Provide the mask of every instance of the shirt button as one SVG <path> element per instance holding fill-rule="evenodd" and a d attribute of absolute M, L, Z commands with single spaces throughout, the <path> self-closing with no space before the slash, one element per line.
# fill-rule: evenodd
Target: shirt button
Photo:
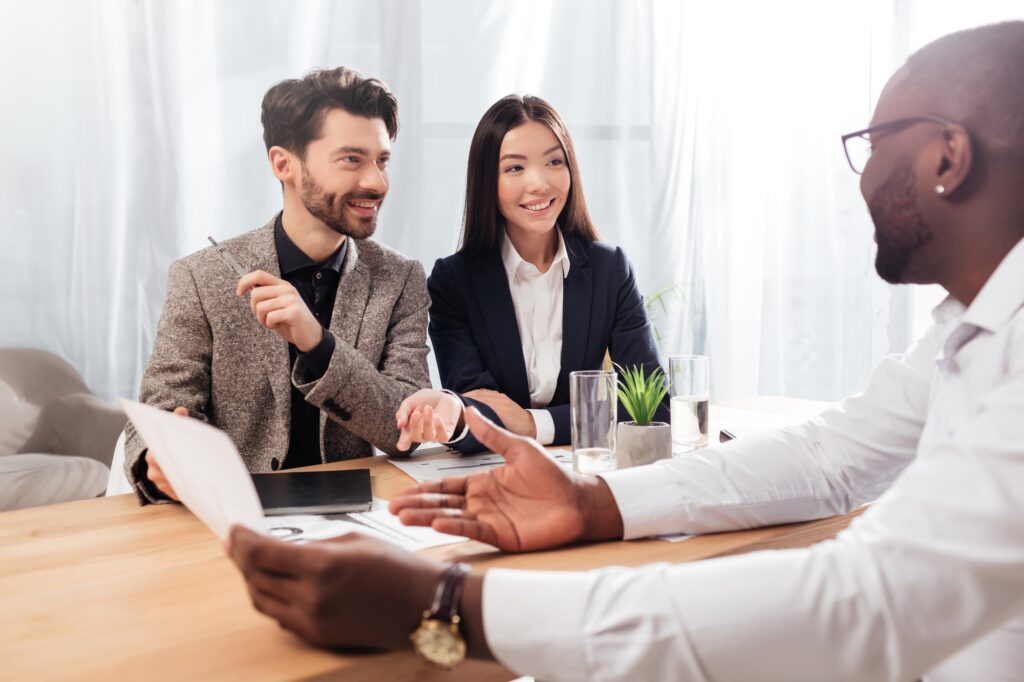
<path fill-rule="evenodd" d="M 277 471 L 279 469 L 280 465 L 278 458 L 274 457 L 271 461 L 271 468 L 273 471 Z"/>
<path fill-rule="evenodd" d="M 323 279 L 322 278 L 322 272 L 317 272 L 315 276 L 317 280 Z"/>

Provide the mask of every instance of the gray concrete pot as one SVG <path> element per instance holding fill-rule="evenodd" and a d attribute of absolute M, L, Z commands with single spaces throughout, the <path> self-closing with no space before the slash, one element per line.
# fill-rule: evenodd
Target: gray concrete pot
<path fill-rule="evenodd" d="M 658 460 L 668 458 L 672 456 L 671 429 L 669 424 L 662 422 L 654 422 L 646 426 L 640 426 L 632 422 L 622 422 L 617 425 L 616 447 L 617 463 L 619 469 L 648 464 Z"/>

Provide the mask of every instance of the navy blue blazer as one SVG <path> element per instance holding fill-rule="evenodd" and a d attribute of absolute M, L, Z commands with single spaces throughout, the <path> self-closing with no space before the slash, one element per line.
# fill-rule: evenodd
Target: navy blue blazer
<path fill-rule="evenodd" d="M 461 394 L 483 387 L 503 393 L 524 408 L 530 408 L 528 378 L 511 293 L 499 250 L 487 257 L 475 257 L 459 253 L 437 260 L 427 283 L 431 299 L 429 330 L 443 387 Z M 660 366 L 656 346 L 632 266 L 621 248 L 568 236 L 564 237 L 571 268 L 563 283 L 563 335 L 560 372 L 553 397 L 547 407 L 555 427 L 555 444 L 571 443 L 569 407 L 569 372 L 602 369 L 606 349 L 614 362 L 624 367 L 642 365 L 648 373 Z M 479 451 L 484 447 L 469 433 L 454 446 L 463 453 Z M 473 405 L 497 424 L 502 424 L 492 409 L 480 402 L 462 396 L 465 403 Z M 667 396 L 656 413 L 656 420 L 669 422 L 669 405 Z M 620 404 L 619 420 L 629 419 Z"/>

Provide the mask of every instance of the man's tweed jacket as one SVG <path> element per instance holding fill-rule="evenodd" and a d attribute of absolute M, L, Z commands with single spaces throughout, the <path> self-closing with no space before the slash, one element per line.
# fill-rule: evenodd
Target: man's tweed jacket
<path fill-rule="evenodd" d="M 258 323 L 250 308 L 248 296 L 235 295 L 238 277 L 211 247 L 174 262 L 169 269 L 167 295 L 150 360 L 141 382 L 140 401 L 167 410 L 184 405 L 192 416 L 214 424 L 230 436 L 251 472 L 267 472 L 283 467 L 289 444 L 291 381 L 321 413 L 320 444 L 326 462 L 372 455 L 371 445 L 391 454 L 398 454 L 395 415 L 401 401 L 413 391 L 430 386 L 425 339 L 429 300 L 423 267 L 374 241 L 350 239 L 338 286 L 330 327 L 337 345 L 323 378 L 303 384 L 297 371 L 290 376 L 288 342 Z M 265 226 L 221 244 L 247 269 L 260 269 L 280 277 L 272 220 Z M 149 482 L 140 479 L 139 459 L 146 446 L 130 424 L 126 431 L 125 472 L 143 501 L 158 501 Z"/>

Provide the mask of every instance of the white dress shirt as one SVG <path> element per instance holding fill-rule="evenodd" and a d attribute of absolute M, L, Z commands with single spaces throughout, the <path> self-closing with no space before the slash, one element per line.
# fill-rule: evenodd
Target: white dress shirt
<path fill-rule="evenodd" d="M 498 660 L 515 671 L 547 680 L 917 680 L 1024 680 L 1024 241 L 1009 253 L 967 309 L 950 297 L 935 310 L 935 326 L 904 355 L 887 358 L 873 371 L 866 391 L 801 426 L 744 438 L 682 458 L 604 475 L 623 516 L 626 539 L 680 532 L 705 533 L 819 518 L 846 512 L 878 499 L 837 538 L 806 549 L 763 552 L 688 564 L 556 573 L 490 569 L 484 580 L 484 617 L 487 640 Z"/>
<path fill-rule="evenodd" d="M 570 265 L 564 239 L 560 230 L 556 228 L 558 244 L 553 264 L 542 274 L 537 267 L 522 258 L 506 235 L 502 238 L 501 255 L 508 280 L 522 347 L 530 395 L 531 408 L 542 408 L 548 405 L 555 392 L 561 365 L 563 310 L 563 282 L 569 271 Z M 537 428 L 537 440 L 542 444 L 552 444 L 556 430 L 550 413 L 543 409 L 529 409 Z"/>

